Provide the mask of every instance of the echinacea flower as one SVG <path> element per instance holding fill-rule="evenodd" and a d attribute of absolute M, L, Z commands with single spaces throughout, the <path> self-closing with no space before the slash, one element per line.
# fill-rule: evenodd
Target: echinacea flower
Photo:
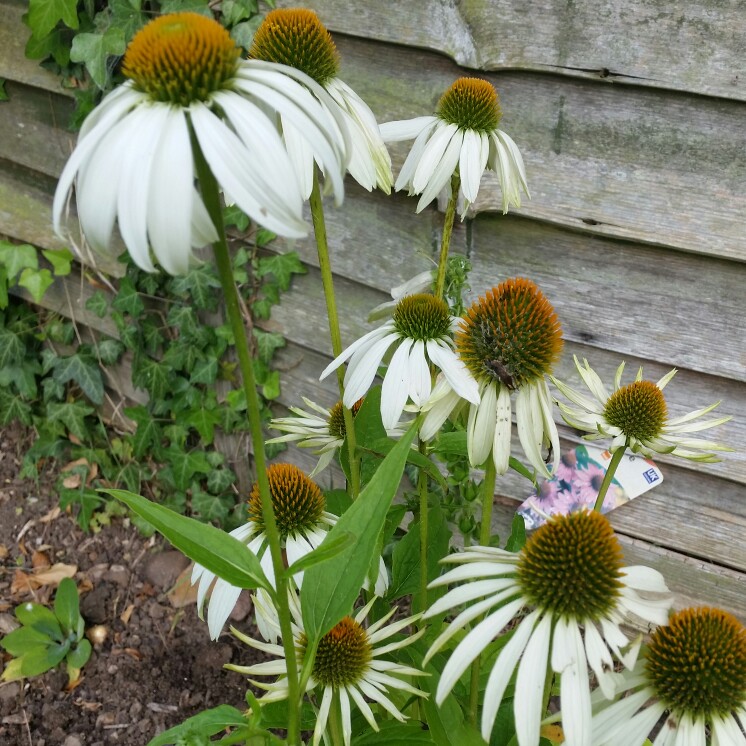
<path fill-rule="evenodd" d="M 397 191 L 407 187 L 409 195 L 422 194 L 417 206 L 418 213 L 433 200 L 451 181 L 453 174 L 458 172 L 464 203 L 461 218 L 470 204 L 476 201 L 482 176 L 487 167 L 496 172 L 501 185 L 503 213 L 507 212 L 510 204 L 521 207 L 520 190 L 529 196 L 523 159 L 514 141 L 498 127 L 502 115 L 496 91 L 489 82 L 475 78 L 459 78 L 441 97 L 435 116 L 423 116 L 412 119 L 381 124 L 384 142 L 395 142 L 416 139 L 395 183 Z"/>
<path fill-rule="evenodd" d="M 412 644 L 424 634 L 424 628 L 398 641 L 389 641 L 391 637 L 413 624 L 419 616 L 403 618 L 385 625 L 397 609 L 395 607 L 380 619 L 366 627 L 365 621 L 375 601 L 375 597 L 354 615 L 345 617 L 322 638 L 318 646 L 306 691 L 321 690 L 316 723 L 312 743 L 317 746 L 325 734 L 330 710 L 336 700 L 340 709 L 344 745 L 349 746 L 351 741 L 351 704 L 355 705 L 373 730 L 379 731 L 369 700 L 401 722 L 407 719 L 388 695 L 388 691 L 394 689 L 414 696 L 427 697 L 425 693 L 412 686 L 402 678 L 426 675 L 422 671 L 384 658 L 387 654 Z M 226 668 L 251 676 L 280 676 L 275 682 L 269 684 L 250 679 L 252 684 L 268 692 L 258 700 L 262 703 L 281 701 L 288 698 L 287 664 L 282 646 L 254 640 L 233 629 L 233 634 L 249 646 L 270 655 L 277 656 L 277 660 L 246 666 L 227 664 Z M 299 673 L 307 644 L 299 600 L 290 593 L 293 632 Z"/>
<path fill-rule="evenodd" d="M 476 300 L 468 310 L 456 333 L 455 347 L 458 357 L 477 381 L 481 400 L 469 406 L 467 429 L 468 456 L 473 467 L 481 467 L 491 453 L 498 476 L 508 470 L 511 447 L 512 415 L 511 393 L 516 390 L 516 417 L 519 440 L 530 463 L 541 475 L 548 476 L 549 472 L 542 456 L 542 448 L 548 445 L 553 455 L 552 469 L 556 468 L 560 453 L 558 432 L 552 416 L 552 403 L 545 376 L 550 373 L 561 351 L 563 343 L 560 324 L 552 305 L 532 281 L 522 278 L 506 280 Z M 428 411 L 420 434 L 423 440 L 431 439 L 462 400 L 447 380 L 439 380 L 426 407 Z"/>
<path fill-rule="evenodd" d="M 318 547 L 339 518 L 325 510 L 326 500 L 320 488 L 295 465 L 281 463 L 269 465 L 267 471 L 270 494 L 283 549 L 287 557 L 288 566 Z M 218 638 L 242 591 L 196 563 L 192 573 L 191 583 L 198 583 L 197 607 L 201 612 L 209 589 L 215 580 L 208 607 L 208 629 L 212 639 Z M 256 554 L 270 583 L 275 587 L 275 578 L 265 530 L 258 484 L 254 483 L 248 505 L 249 522 L 230 532 L 233 537 L 246 542 L 249 549 Z M 388 576 L 383 560 L 380 559 L 378 577 L 375 584 L 376 593 L 382 594 L 388 586 Z M 293 576 L 299 587 L 302 586 L 303 572 Z"/>
<path fill-rule="evenodd" d="M 558 401 L 563 418 L 571 427 L 587 432 L 586 439 L 612 438 L 610 452 L 629 447 L 634 452 L 651 458 L 659 453 L 669 454 L 695 461 L 712 463 L 722 460 L 709 451 L 728 451 L 733 450 L 715 442 L 688 437 L 689 433 L 697 432 L 720 425 L 730 420 L 729 416 L 701 421 L 697 420 L 717 407 L 719 402 L 673 419 L 668 418 L 667 404 L 662 391 L 676 373 L 675 368 L 655 383 L 643 379 L 640 367 L 634 382 L 625 386 L 620 385 L 624 365 L 623 361 L 617 369 L 611 393 L 585 359 L 582 364 L 574 357 L 576 368 L 592 396 L 581 393 L 553 377 L 552 381 L 562 394 L 576 406 L 570 406 Z"/>
<path fill-rule="evenodd" d="M 641 746 L 657 731 L 652 746 L 742 746 L 746 744 L 746 628 L 729 613 L 714 608 L 692 608 L 676 613 L 667 624 L 654 630 L 644 653 L 632 671 L 625 673 L 618 693 L 627 695 L 612 703 L 602 701 L 594 710 L 592 724 L 592 739 L 594 746 Z M 658 731 L 657 725 L 664 714 L 665 721 Z"/>
<path fill-rule="evenodd" d="M 62 172 L 53 203 L 53 227 L 60 234 L 63 209 L 75 181 L 78 214 L 84 236 L 95 250 L 104 251 L 110 242 L 115 220 L 134 262 L 145 271 L 155 270 L 151 252 L 167 272 L 178 275 L 188 271 L 193 247 L 213 242 L 218 235 L 195 186 L 195 158 L 203 158 L 226 197 L 255 220 L 283 237 L 304 237 L 309 230 L 302 218 L 303 202 L 294 169 L 270 115 L 281 111 L 320 148 L 334 155 L 326 164 L 329 175 L 341 181 L 343 153 L 337 143 L 339 127 L 311 93 L 318 84 L 298 71 L 292 71 L 303 84 L 276 71 L 281 67 L 238 59 L 240 52 L 226 30 L 216 21 L 194 13 L 174 13 L 153 20 L 135 35 L 124 56 L 122 70 L 128 80 L 105 98 L 83 123 L 76 148 Z"/>
<path fill-rule="evenodd" d="M 471 604 L 454 618 L 428 651 L 425 663 L 455 635 L 471 625 L 443 668 L 435 699 L 440 704 L 473 661 L 513 622 L 516 626 L 508 642 L 498 653 L 487 682 L 481 721 L 482 736 L 488 741 L 505 691 L 516 668 L 514 711 L 519 746 L 537 746 L 548 667 L 560 676 L 560 694 L 564 712 L 563 727 L 566 746 L 599 746 L 591 737 L 591 702 L 588 671 L 590 665 L 606 698 L 614 696 L 614 657 L 630 669 L 636 661 L 642 637 L 631 643 L 620 627 L 629 613 L 656 624 L 665 623 L 672 600 L 660 572 L 643 566 L 623 567 L 621 547 L 607 519 L 597 512 L 580 511 L 567 516 L 556 516 L 537 530 L 517 555 L 497 548 L 477 546 L 442 560 L 459 566 L 432 582 L 431 587 L 463 582 L 434 603 L 424 616 L 429 618 L 465 604 Z"/>
<path fill-rule="evenodd" d="M 349 359 L 344 379 L 344 405 L 350 407 L 368 391 L 385 355 L 392 345 L 397 345 L 383 379 L 381 398 L 381 415 L 384 428 L 390 430 L 395 427 L 409 398 L 419 407 L 430 398 L 432 388 L 429 364 L 433 364 L 441 371 L 457 394 L 476 404 L 479 400 L 477 384 L 453 351 L 451 334 L 458 322 L 450 313 L 445 301 L 429 294 L 418 294 L 403 297 L 396 306 L 392 319 L 357 340 L 332 361 L 322 373 L 321 380 Z"/>
<path fill-rule="evenodd" d="M 354 179 L 369 192 L 376 186 L 388 195 L 393 181 L 390 156 L 383 141 L 374 115 L 365 102 L 338 76 L 339 60 L 337 50 L 329 33 L 313 11 L 306 9 L 272 9 L 256 31 L 249 54 L 250 58 L 281 64 L 298 69 L 318 83 L 327 95 L 319 97 L 320 103 L 329 110 L 337 120 L 342 120 L 343 126 L 350 138 L 347 169 Z M 312 192 L 314 161 L 318 162 L 323 171 L 325 165 L 319 154 L 308 141 L 303 130 L 281 116 L 283 133 L 290 156 L 297 170 L 304 199 Z"/>

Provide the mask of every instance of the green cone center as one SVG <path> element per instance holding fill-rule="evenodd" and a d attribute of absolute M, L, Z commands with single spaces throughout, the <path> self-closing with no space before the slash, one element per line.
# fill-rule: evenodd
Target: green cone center
<path fill-rule="evenodd" d="M 226 88 L 236 72 L 240 52 L 227 30 L 214 20 L 194 13 L 176 13 L 162 16 L 150 22 L 135 35 L 126 51 L 122 66 L 123 74 L 132 80 L 137 89 L 146 93 L 155 101 L 169 103 L 185 107 L 196 101 L 208 101 L 213 93 Z"/>
<path fill-rule="evenodd" d="M 606 618 L 618 602 L 621 586 L 622 549 L 608 521 L 597 512 L 580 511 L 554 518 L 538 529 L 525 545 L 518 562 L 517 577 L 523 594 L 533 607 L 580 622 Z"/>
<path fill-rule="evenodd" d="M 552 306 L 533 281 L 522 278 L 508 279 L 476 300 L 468 310 L 456 335 L 456 349 L 462 360 L 477 381 L 498 381 L 513 389 L 540 379 L 551 371 L 561 352 L 563 343 L 560 323 Z"/>
<path fill-rule="evenodd" d="M 746 701 L 746 628 L 731 615 L 718 609 L 698 608 L 684 610 L 672 616 L 667 625 L 657 628 L 652 634 L 647 652 L 645 665 L 648 678 L 661 701 L 677 715 L 688 714 L 696 718 L 709 719 L 713 716 L 723 716 L 741 709 Z"/>
<path fill-rule="evenodd" d="M 269 488 L 278 529 L 282 538 L 299 533 L 303 534 L 317 527 L 326 506 L 324 495 L 320 488 L 295 465 L 281 463 L 268 466 L 267 473 Z M 257 524 L 263 531 L 265 526 L 263 517 L 258 483 L 254 483 L 251 491 L 248 508 L 249 519 Z"/>
<path fill-rule="evenodd" d="M 470 129 L 487 135 L 497 129 L 501 116 L 498 94 L 490 83 L 481 79 L 464 77 L 459 79 L 444 93 L 439 102 L 436 113 L 442 120 L 456 125 L 462 129 Z"/>
<path fill-rule="evenodd" d="M 393 314 L 393 320 L 396 331 L 402 335 L 411 339 L 425 341 L 449 336 L 451 321 L 450 313 L 447 305 L 443 300 L 432 295 L 423 293 L 404 297 L 398 303 Z"/>
<path fill-rule="evenodd" d="M 249 54 L 250 58 L 287 65 L 301 70 L 322 85 L 337 76 L 339 64 L 338 53 L 329 33 L 313 11 L 304 9 L 276 9 L 269 13 L 256 32 Z"/>
<path fill-rule="evenodd" d="M 630 438 L 646 441 L 657 436 L 665 423 L 667 414 L 666 402 L 662 391 L 653 383 L 649 381 L 638 381 L 619 389 L 610 396 L 606 404 L 604 412 L 605 419 L 610 425 L 620 428 L 622 432 Z"/>

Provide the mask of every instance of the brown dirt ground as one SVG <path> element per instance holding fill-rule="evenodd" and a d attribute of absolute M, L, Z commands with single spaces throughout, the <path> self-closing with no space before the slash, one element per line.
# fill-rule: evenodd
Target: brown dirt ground
<path fill-rule="evenodd" d="M 64 565 L 73 574 L 81 595 L 81 610 L 88 628 L 101 624 L 108 633 L 103 643 L 97 644 L 77 686 L 68 692 L 64 668 L 21 682 L 0 683 L 0 745 L 5 746 L 143 746 L 154 736 L 202 710 L 225 703 L 240 707 L 244 704 L 245 679 L 221 667 L 227 662 L 248 664 L 251 653 L 226 633 L 216 642 L 210 642 L 205 623 L 199 620 L 187 583 L 176 583 L 188 575 L 188 561 L 158 538 L 144 538 L 127 520 L 118 519 L 95 535 L 81 532 L 70 515 L 58 512 L 53 475 L 47 475 L 37 483 L 17 479 L 24 447 L 30 443 L 29 432 L 11 426 L 0 430 L 0 635 L 9 633 L 15 622 L 13 610 L 17 604 L 31 599 L 48 605 L 54 598 L 54 583 L 29 590 L 28 583 L 54 575 L 49 566 Z M 251 634 L 250 600 L 242 598 L 232 619 Z M 7 658 L 0 649 L 0 671 Z"/>

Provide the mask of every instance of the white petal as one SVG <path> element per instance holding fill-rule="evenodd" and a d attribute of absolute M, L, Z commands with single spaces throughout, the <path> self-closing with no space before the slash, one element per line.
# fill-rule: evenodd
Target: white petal
<path fill-rule="evenodd" d="M 334 370 L 350 358 L 356 352 L 363 347 L 387 335 L 393 327 L 389 324 L 370 331 L 356 340 L 349 346 L 324 369 L 318 380 L 323 380 Z"/>
<path fill-rule="evenodd" d="M 422 425 L 419 436 L 421 440 L 426 441 L 434 437 L 438 432 L 448 417 L 461 399 L 456 393 L 451 390 L 448 393 L 438 398 L 435 404 L 431 405 L 428 410 Z"/>
<path fill-rule="evenodd" d="M 446 343 L 441 340 L 427 340 L 427 352 L 433 362 L 442 372 L 453 390 L 460 396 L 473 404 L 479 404 L 480 398 L 478 384 L 466 367 L 453 350 L 448 347 Z"/>
<path fill-rule="evenodd" d="M 503 475 L 508 471 L 511 448 L 512 418 L 510 390 L 505 386 L 500 385 L 496 405 L 496 423 L 493 441 L 493 457 L 497 475 Z"/>
<path fill-rule="evenodd" d="M 423 154 L 428 144 L 430 137 L 434 130 L 435 126 L 434 124 L 425 128 L 418 134 L 404 163 L 395 184 L 395 189 L 398 191 L 407 186 L 409 195 L 414 193 L 412 185 L 412 181 Z"/>
<path fill-rule="evenodd" d="M 456 130 L 441 159 L 437 164 L 430 177 L 419 201 L 416 212 L 419 212 L 433 200 L 442 190 L 446 188 L 457 168 L 464 133 L 460 130 Z"/>
<path fill-rule="evenodd" d="M 389 333 L 388 335 L 378 340 L 360 357 L 358 365 L 348 367 L 344 381 L 345 392 L 344 397 L 345 406 L 350 407 L 367 392 L 371 385 L 383 358 L 390 346 L 400 338 L 394 333 Z"/>
<path fill-rule="evenodd" d="M 622 568 L 621 572 L 625 578 L 625 584 L 637 590 L 661 593 L 670 593 L 663 576 L 660 572 L 650 567 L 637 565 L 639 566 L 627 566 Z"/>
<path fill-rule="evenodd" d="M 436 169 L 440 163 L 452 139 L 458 130 L 456 124 L 446 124 L 442 122 L 438 122 L 419 161 L 412 180 L 412 187 L 415 193 L 421 193 L 428 185 Z"/>
<path fill-rule="evenodd" d="M 416 406 L 421 406 L 430 398 L 432 384 L 430 371 L 425 355 L 425 343 L 421 340 L 415 341 L 409 356 L 409 369 L 407 375 L 409 386 L 409 395 Z"/>
<path fill-rule="evenodd" d="M 404 406 L 408 398 L 409 390 L 408 372 L 409 368 L 409 353 L 414 341 L 408 338 L 403 338 L 394 352 L 384 378 L 381 393 L 381 415 L 384 428 L 391 429 L 396 425 L 403 411 Z"/>
<path fill-rule="evenodd" d="M 226 621 L 235 607 L 241 592 L 241 589 L 234 586 L 221 578 L 218 578 L 213 589 L 210 599 L 208 609 L 208 627 L 211 639 L 216 640 L 219 636 Z"/>
<path fill-rule="evenodd" d="M 469 129 L 464 131 L 463 144 L 461 148 L 459 164 L 459 171 L 461 179 L 461 188 L 467 201 L 473 204 L 476 200 L 484 168 L 480 168 L 482 157 L 482 141 L 480 133 L 473 130 Z"/>
<path fill-rule="evenodd" d="M 317 717 L 317 721 L 313 735 L 313 745 L 317 746 L 320 740 L 322 735 L 325 731 L 330 709 L 332 702 L 333 689 L 329 686 L 325 687 Z"/>
<path fill-rule="evenodd" d="M 520 389 L 516 398 L 516 419 L 519 438 L 524 451 L 530 464 L 538 471 L 546 476 L 550 476 L 542 457 L 541 448 L 543 437 L 541 408 L 536 395 L 535 387 L 529 385 Z"/>
<path fill-rule="evenodd" d="M 469 411 L 469 418 L 467 426 L 467 445 L 470 462 L 472 466 L 479 467 L 483 465 L 489 455 L 494 439 L 496 423 L 497 393 L 497 388 L 495 384 L 489 383 L 481 392 L 481 402 L 477 405 L 471 405 Z"/>
<path fill-rule="evenodd" d="M 431 126 L 438 119 L 434 116 L 422 116 L 411 119 L 395 121 L 384 123 L 380 125 L 380 129 L 382 137 L 385 142 L 397 142 L 415 138 L 425 129 Z"/>
<path fill-rule="evenodd" d="M 560 617 L 556 623 L 552 648 L 552 669 L 560 675 L 562 715 L 562 724 L 567 742 L 575 746 L 591 746 L 591 703 L 585 649 L 577 623 Z"/>
<path fill-rule="evenodd" d="M 516 681 L 516 694 L 514 705 L 515 723 L 519 746 L 535 746 L 539 741 L 540 724 L 542 716 L 543 694 L 546 677 L 552 622 L 552 614 L 546 614 L 537 625 L 526 647 L 518 669 Z"/>

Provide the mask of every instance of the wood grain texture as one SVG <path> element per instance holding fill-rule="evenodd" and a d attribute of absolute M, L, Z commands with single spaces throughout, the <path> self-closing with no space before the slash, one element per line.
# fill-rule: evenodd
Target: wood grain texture
<path fill-rule="evenodd" d="M 448 56 L 461 66 L 482 70 L 522 69 L 540 71 L 560 71 L 563 75 L 592 78 L 598 81 L 679 90 L 746 101 L 746 69 L 743 52 L 746 41 L 746 20 L 740 0 L 700 0 L 684 4 L 671 0 L 637 0 L 633 3 L 611 3 L 606 0 L 590 0 L 580 3 L 557 0 L 542 0 L 531 5 L 490 0 L 421 0 L 405 3 L 388 0 L 355 4 L 344 0 L 314 0 L 297 4 L 294 0 L 279 0 L 278 7 L 312 7 L 331 31 L 413 47 L 426 48 Z"/>

